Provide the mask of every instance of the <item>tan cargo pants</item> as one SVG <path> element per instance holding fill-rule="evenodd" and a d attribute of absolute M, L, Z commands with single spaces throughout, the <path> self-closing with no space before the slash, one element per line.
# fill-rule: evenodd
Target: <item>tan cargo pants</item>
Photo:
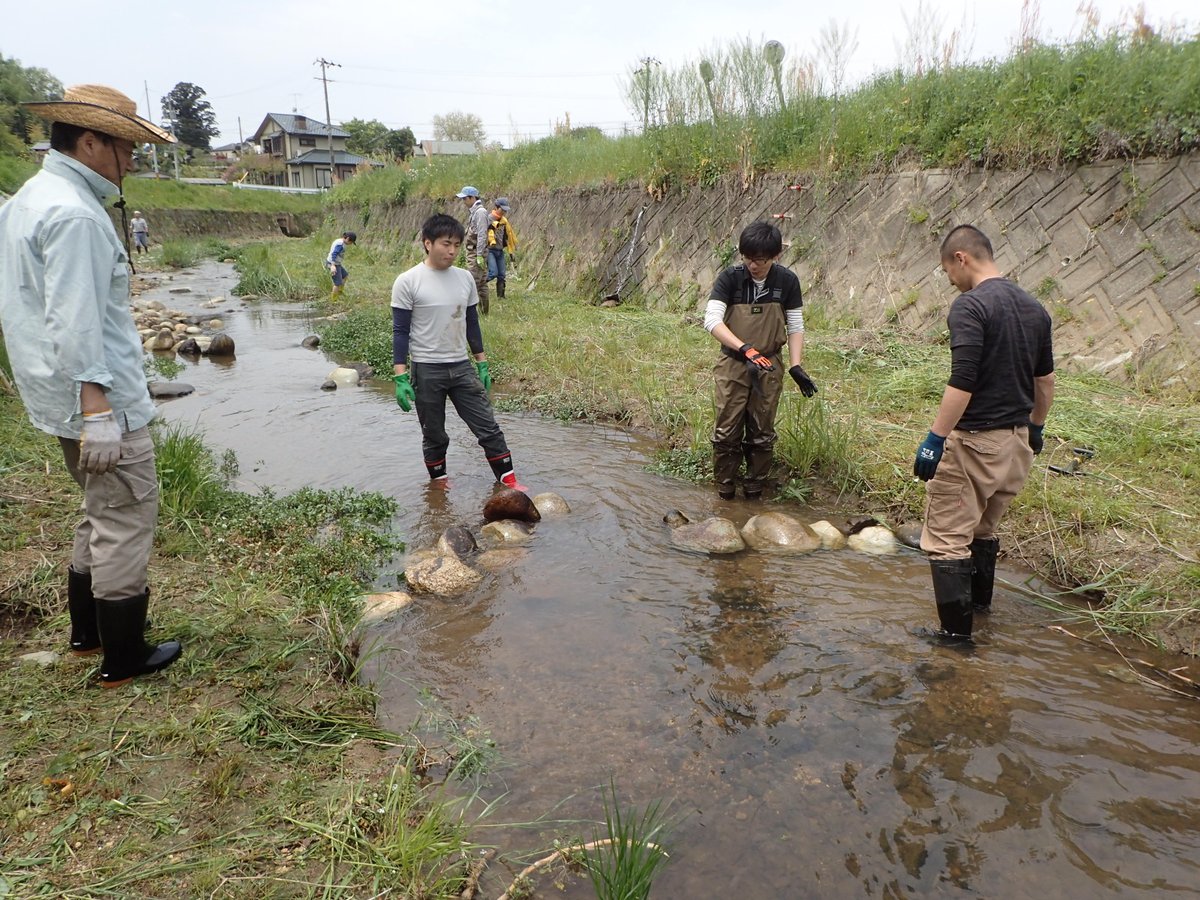
<path fill-rule="evenodd" d="M 747 493 L 754 494 L 762 491 L 773 460 L 773 448 L 777 439 L 775 421 L 782 392 L 783 371 L 779 354 L 771 356 L 775 371 L 758 375 L 757 382 L 742 360 L 732 359 L 722 353 L 714 367 L 714 382 L 715 422 L 712 442 L 714 454 L 714 480 L 719 492 L 726 493 L 734 490 L 739 469 L 744 458 L 747 466 L 742 486 Z"/>
<path fill-rule="evenodd" d="M 992 538 L 999 521 L 1027 479 L 1035 455 L 1029 445 L 1027 426 L 1014 427 L 976 432 L 953 430 L 946 440 L 943 455 L 933 478 L 926 485 L 927 495 L 921 547 L 932 559 L 959 559 L 971 557 L 969 546 L 975 538 Z"/>
<path fill-rule="evenodd" d="M 93 595 L 98 599 L 119 600 L 139 595 L 147 589 L 147 568 L 153 544 L 159 499 L 153 442 L 147 427 L 123 434 L 120 460 L 114 472 L 98 475 L 86 473 L 79 468 L 79 441 L 59 438 L 68 471 L 85 492 L 81 508 L 84 518 L 76 525 L 71 567 L 81 574 L 91 573 Z"/>

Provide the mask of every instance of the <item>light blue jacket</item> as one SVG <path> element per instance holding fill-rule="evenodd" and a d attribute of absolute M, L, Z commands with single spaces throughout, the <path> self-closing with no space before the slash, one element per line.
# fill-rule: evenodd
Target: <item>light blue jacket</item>
<path fill-rule="evenodd" d="M 80 386 L 87 381 L 102 386 L 122 428 L 131 431 L 144 426 L 156 416 L 142 365 L 143 349 L 130 312 L 128 256 L 101 201 L 118 193 L 114 184 L 74 159 L 51 149 L 40 170 L 0 210 L 0 325 L 18 389 L 33 426 L 58 437 L 79 438 L 81 426 Z"/>

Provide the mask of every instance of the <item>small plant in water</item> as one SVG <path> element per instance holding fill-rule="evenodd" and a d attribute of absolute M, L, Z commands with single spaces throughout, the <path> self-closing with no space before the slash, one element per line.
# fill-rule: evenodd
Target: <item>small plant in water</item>
<path fill-rule="evenodd" d="M 606 840 L 598 834 L 593 842 L 584 848 L 587 869 L 599 900 L 643 900 L 648 897 L 655 873 L 668 856 L 661 842 L 667 825 L 661 801 L 653 801 L 640 815 L 634 810 L 622 810 L 612 781 L 604 798 Z"/>

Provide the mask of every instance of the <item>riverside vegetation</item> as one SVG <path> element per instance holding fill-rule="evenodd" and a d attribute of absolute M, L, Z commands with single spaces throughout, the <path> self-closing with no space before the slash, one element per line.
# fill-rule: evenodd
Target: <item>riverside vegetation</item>
<path fill-rule="evenodd" d="M 375 694 L 359 681 L 361 593 L 404 543 L 390 531 L 395 501 L 371 492 L 302 490 L 286 496 L 233 490 L 237 458 L 213 456 L 197 433 L 154 425 L 162 503 L 150 573 L 156 632 L 182 639 L 187 651 L 170 672 L 112 693 L 94 690 L 95 662 L 68 655 L 40 663 L 16 658 L 35 651 L 62 654 L 67 626 L 63 586 L 79 492 L 62 465 L 57 441 L 31 427 L 8 380 L 8 361 L 0 341 L 0 643 L 10 663 L 0 715 L 0 896 L 129 896 L 320 897 L 375 896 L 394 890 L 431 900 L 456 897 L 479 880 L 484 839 L 495 809 L 479 793 L 496 749 L 475 721 L 455 721 L 427 699 L 422 717 L 404 735 L 385 731 L 374 722 Z M 608 839 L 583 844 L 588 822 L 562 833 L 552 865 L 595 872 L 606 886 L 598 896 L 645 896 L 622 888 L 648 884 L 663 837 L 658 803 L 641 813 L 618 805 L 615 786 L 606 800 Z M 211 238 L 156 249 L 139 263 L 148 268 L 237 252 Z M 147 375 L 171 378 L 179 364 L 156 358 Z M 514 898 L 533 884 L 528 875 L 511 889 Z M 606 852 L 617 840 L 630 854 Z M 253 248 L 243 252 L 251 260 L 265 257 Z"/>

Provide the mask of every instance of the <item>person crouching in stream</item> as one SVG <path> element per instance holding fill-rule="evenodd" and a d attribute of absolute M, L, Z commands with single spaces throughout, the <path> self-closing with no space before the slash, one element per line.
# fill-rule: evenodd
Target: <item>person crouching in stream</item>
<path fill-rule="evenodd" d="M 477 438 L 499 483 L 516 490 L 528 490 L 517 481 L 505 436 L 497 424 L 489 397 L 491 382 L 478 314 L 479 297 L 474 277 L 466 270 L 453 266 L 466 232 L 461 223 L 450 215 L 436 214 L 425 221 L 420 232 L 427 259 L 398 276 L 392 290 L 394 382 L 397 405 L 407 413 L 415 406 L 423 437 L 423 454 L 428 474 L 436 487 L 449 488 L 446 461 L 449 439 L 445 426 L 445 406 L 447 397 Z"/>
<path fill-rule="evenodd" d="M 783 386 L 780 352 L 787 343 L 790 375 L 806 398 L 813 396 L 818 390 L 803 368 L 804 330 L 801 289 L 797 275 L 777 263 L 783 249 L 781 232 L 770 222 L 758 221 L 746 227 L 738 238 L 743 263 L 726 268 L 716 279 L 706 308 L 704 326 L 721 345 L 721 355 L 714 367 L 716 416 L 712 441 L 714 477 L 720 499 L 733 500 L 737 476 L 744 458 L 746 465 L 743 487 L 746 500 L 760 500 L 773 459 L 773 448 L 777 439 L 775 421 Z"/>

